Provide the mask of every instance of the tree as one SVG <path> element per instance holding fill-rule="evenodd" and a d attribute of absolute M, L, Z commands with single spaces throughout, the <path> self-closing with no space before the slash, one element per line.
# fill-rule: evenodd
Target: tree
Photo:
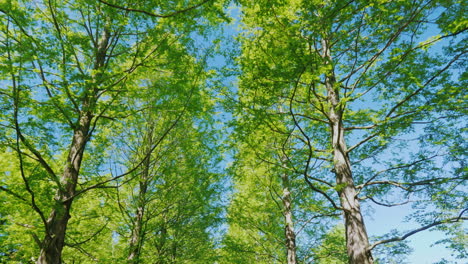
<path fill-rule="evenodd" d="M 285 238 L 283 212 L 279 191 L 280 179 L 272 175 L 270 169 L 255 160 L 254 156 L 249 156 L 235 162 L 237 163 L 231 170 L 235 171 L 235 179 L 233 183 L 235 187 L 234 192 L 232 196 L 227 214 L 229 228 L 223 242 L 224 246 L 223 251 L 225 263 L 286 263 Z"/>
<path fill-rule="evenodd" d="M 238 96 L 244 111 L 255 118 L 267 115 L 288 115 L 295 131 L 301 138 L 292 143 L 297 152 L 288 154 L 290 159 L 305 160 L 296 163 L 294 171 L 301 171 L 307 185 L 344 216 L 349 263 L 374 263 L 371 251 L 376 245 L 403 240 L 415 233 L 432 227 L 466 219 L 464 208 L 460 206 L 465 196 L 462 190 L 466 180 L 459 170 L 463 165 L 457 157 L 460 153 L 451 152 L 454 141 L 443 146 L 427 139 L 439 133 L 430 127 L 436 127 L 442 137 L 446 136 L 447 124 L 460 123 L 460 115 L 465 110 L 456 106 L 440 107 L 448 101 L 463 97 L 461 71 L 466 52 L 464 45 L 466 28 L 459 15 L 463 8 L 461 2 L 451 1 L 359 1 L 255 1 L 241 1 L 245 31 L 242 37 L 242 54 L 239 60 L 242 72 Z M 360 203 L 367 200 L 382 206 L 394 206 L 405 201 L 394 201 L 403 196 L 408 200 L 418 197 L 413 204 L 416 209 L 429 204 L 437 207 L 424 217 L 420 216 L 422 227 L 393 238 L 369 243 Z M 449 170 L 441 170 L 440 156 L 450 160 Z M 413 131 L 422 142 L 404 139 Z M 441 34 L 426 38 L 428 28 Z M 457 194 L 448 194 L 444 189 L 455 190 Z M 321 166 L 314 166 L 315 161 L 325 161 Z M 441 52 L 444 56 L 434 56 L 434 52 Z M 403 148 L 410 150 L 403 154 Z M 446 199 L 454 200 L 450 204 Z"/>
<path fill-rule="evenodd" d="M 161 263 L 188 262 L 261 263 L 340 262 L 358 263 L 401 262 L 408 249 L 406 239 L 421 231 L 437 229 L 447 234 L 439 243 L 445 243 L 461 258 L 465 258 L 466 182 L 466 68 L 467 38 L 466 5 L 460 0 L 375 0 L 357 1 L 279 0 L 236 1 L 242 13 L 239 54 L 230 54 L 238 64 L 238 84 L 220 98 L 236 99 L 226 103 L 233 118 L 221 118 L 214 99 L 230 79 L 212 78 L 221 56 L 232 52 L 211 35 L 219 23 L 230 19 L 223 13 L 229 1 L 195 0 L 178 1 L 54 0 L 40 1 L 8 0 L 0 2 L 0 111 L 0 262 L 43 263 Z M 379 236 L 367 233 L 364 212 L 377 206 L 390 207 L 406 204 L 413 206 L 407 220 L 418 226 L 411 230 L 396 230 Z M 222 198 L 232 197 L 227 213 L 228 228 L 221 247 L 219 241 Z M 217 146 L 224 136 L 234 153 L 219 164 L 222 148 Z M 222 127 L 216 121 L 233 123 L 219 134 L 212 130 Z M 232 165 L 225 175 L 219 165 L 232 161 Z M 229 181 L 221 176 L 232 177 L 232 194 L 225 191 Z M 339 216 L 343 218 L 344 230 L 335 227 Z M 201 45 L 213 47 L 208 53 Z M 335 251 L 338 260 L 328 256 Z M 223 36 L 233 35 L 228 28 Z"/>
<path fill-rule="evenodd" d="M 128 168 L 142 162 L 140 168 L 129 175 L 117 190 L 116 196 L 121 213 L 119 231 L 122 242 L 128 244 L 128 253 L 126 257 L 129 263 L 144 263 L 153 262 L 160 263 L 212 261 L 215 255 L 213 240 L 207 230 L 217 229 L 219 209 L 215 202 L 219 199 L 220 185 L 220 175 L 215 169 L 218 153 L 217 147 L 211 143 L 216 141 L 216 135 L 213 131 L 212 108 L 214 102 L 205 95 L 209 93 L 204 86 L 203 65 L 196 66 L 191 57 L 182 53 L 177 56 L 178 63 L 173 70 L 165 69 L 164 73 L 152 72 L 148 73 L 147 87 L 140 87 L 146 90 L 145 98 L 129 97 L 128 104 L 134 107 L 136 112 L 141 110 L 142 114 L 127 120 L 127 127 L 115 143 L 122 145 L 122 156 L 127 157 Z M 183 64 L 184 59 L 190 61 Z M 127 139 L 123 144 L 121 139 Z"/>
<path fill-rule="evenodd" d="M 189 32 L 198 31 L 202 33 L 203 23 L 196 24 L 189 20 L 195 17 L 210 23 L 222 18 L 221 4 L 206 1 L 194 5 L 190 3 L 181 4 L 166 2 L 157 7 L 152 3 L 140 2 L 132 8 L 119 8 L 109 2 L 99 2 L 82 0 L 63 3 L 52 1 L 35 2 L 23 1 L 5 1 L 0 4 L 2 21 L 1 30 L 2 51 L 1 74 L 5 84 L 2 89 L 2 125 L 6 128 L 2 135 L 2 143 L 17 153 L 18 170 L 10 173 L 19 174 L 23 182 L 23 192 L 19 196 L 30 205 L 41 222 L 33 227 L 43 228 L 43 239 L 35 239 L 40 250 L 37 263 L 61 263 L 73 203 L 82 194 L 126 175 L 90 177 L 83 172 L 94 165 L 97 172 L 103 167 L 84 157 L 91 155 L 99 159 L 105 157 L 106 127 L 110 129 L 126 115 L 122 103 L 129 90 L 138 89 L 138 85 L 129 81 L 142 67 L 157 68 L 158 57 L 171 52 L 171 45 L 183 45 L 190 42 Z M 140 5 L 159 10 L 163 13 L 149 15 L 141 12 Z M 8 194 L 13 194 L 9 187 L 4 187 Z M 100 143 L 96 138 L 103 139 L 105 143 Z"/>
<path fill-rule="evenodd" d="M 320 228 L 315 225 L 320 222 L 325 226 L 330 223 L 326 218 L 334 219 L 335 215 L 328 210 L 324 204 L 308 191 L 299 172 L 294 169 L 303 160 L 291 158 L 291 153 L 297 153 L 292 142 L 297 141 L 297 134 L 287 128 L 294 124 L 284 119 L 285 115 L 277 114 L 250 115 L 251 111 L 245 111 L 245 108 L 238 108 L 239 112 L 236 116 L 234 130 L 231 141 L 236 143 L 236 152 L 230 172 L 234 179 L 233 184 L 234 189 L 231 202 L 228 209 L 228 219 L 229 227 L 225 241 L 228 263 L 264 263 L 302 263 L 308 261 L 311 249 L 317 245 L 313 242 L 306 242 L 317 240 L 327 232 L 327 228 Z"/>

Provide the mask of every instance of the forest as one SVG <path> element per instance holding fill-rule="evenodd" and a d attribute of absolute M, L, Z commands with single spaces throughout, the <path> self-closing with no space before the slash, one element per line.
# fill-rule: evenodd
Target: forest
<path fill-rule="evenodd" d="M 465 263 L 468 258 L 467 127 L 468 71 L 468 3 L 462 0 L 69 0 L 0 0 L 0 263 L 75 264 L 99 263 L 160 264 L 178 263 L 221 264 L 353 264 L 430 263 L 408 259 L 424 234 L 430 234 L 433 246 L 444 249 L 431 264 Z"/>

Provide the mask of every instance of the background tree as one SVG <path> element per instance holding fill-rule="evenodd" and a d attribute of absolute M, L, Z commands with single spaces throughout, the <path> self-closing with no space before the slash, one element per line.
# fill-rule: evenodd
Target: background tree
<path fill-rule="evenodd" d="M 242 263 L 260 262 L 271 263 L 305 263 L 310 257 L 310 250 L 318 244 L 314 242 L 327 232 L 326 225 L 331 223 L 327 218 L 338 217 L 310 192 L 304 184 L 301 172 L 296 170 L 297 165 L 304 161 L 299 155 L 292 155 L 303 151 L 295 148 L 298 142 L 297 132 L 290 128 L 295 125 L 287 120 L 288 116 L 280 109 L 275 111 L 270 109 L 266 113 L 261 110 L 251 108 L 241 103 L 236 116 L 234 131 L 231 141 L 236 142 L 236 153 L 230 171 L 234 178 L 233 185 L 234 189 L 231 202 L 228 209 L 228 220 L 229 228 L 225 242 L 229 263 L 237 262 Z"/>
<path fill-rule="evenodd" d="M 127 157 L 128 167 L 133 167 L 137 164 L 143 162 L 139 169 L 129 175 L 123 182 L 129 181 L 117 189 L 118 206 L 121 213 L 119 229 L 121 243 L 128 244 L 128 253 L 127 258 L 130 263 L 146 263 L 150 262 L 163 263 L 185 262 L 190 263 L 200 261 L 213 262 L 215 255 L 214 242 L 207 230 L 216 230 L 220 211 L 217 201 L 221 190 L 220 181 L 220 173 L 217 173 L 215 167 L 219 157 L 217 146 L 213 144 L 217 139 L 213 129 L 213 101 L 205 95 L 210 93 L 204 84 L 203 65 L 195 67 L 191 57 L 182 53 L 177 56 L 178 62 L 174 69 L 167 69 L 163 72 L 149 72 L 147 83 L 145 98 L 129 97 L 128 104 L 134 106 L 136 111 L 141 111 L 142 115 L 136 115 L 127 120 L 127 127 L 116 141 L 116 145 L 121 145 L 122 156 Z M 189 61 L 184 63 L 184 58 Z"/>

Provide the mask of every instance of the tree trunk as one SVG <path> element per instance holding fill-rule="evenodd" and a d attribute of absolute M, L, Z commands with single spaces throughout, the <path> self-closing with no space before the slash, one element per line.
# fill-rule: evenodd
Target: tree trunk
<path fill-rule="evenodd" d="M 145 150 L 142 154 L 144 155 L 143 170 L 140 178 L 139 187 L 137 210 L 136 211 L 132 233 L 129 245 L 129 254 L 127 259 L 129 263 L 136 264 L 140 262 L 141 249 L 143 245 L 144 239 L 144 231 L 143 227 L 145 214 L 146 205 L 147 205 L 146 197 L 150 176 L 151 157 L 150 153 L 152 146 L 153 142 L 152 138 L 153 130 L 154 129 L 150 128 L 147 134 L 147 138 L 144 142 L 145 145 L 143 146 Z"/>
<path fill-rule="evenodd" d="M 136 214 L 134 221 L 134 225 L 132 231 L 132 235 L 130 240 L 129 247 L 128 263 L 136 264 L 139 263 L 140 255 L 143 239 L 142 240 L 143 234 L 143 219 L 145 211 L 145 205 L 139 205 L 137 209 Z"/>
<path fill-rule="evenodd" d="M 294 229 L 294 225 L 293 220 L 291 199 L 290 186 L 288 175 L 285 172 L 281 177 L 282 181 L 283 195 L 282 199 L 283 207 L 283 211 L 285 222 L 285 241 L 287 252 L 287 264 L 297 264 L 296 249 L 296 235 Z"/>
<path fill-rule="evenodd" d="M 67 162 L 60 180 L 60 185 L 54 200 L 55 204 L 49 217 L 46 224 L 46 233 L 42 243 L 39 257 L 37 261 L 38 264 L 62 264 L 62 251 L 65 244 L 65 240 L 67 225 L 70 218 L 70 212 L 73 202 L 82 160 L 86 145 L 90 138 L 90 129 L 93 118 L 93 110 L 95 109 L 98 98 L 98 88 L 101 76 L 99 73 L 92 77 L 94 82 L 94 87 L 86 87 L 82 98 L 81 112 L 80 110 L 78 121 L 73 128 L 73 138 L 67 158 Z M 105 66 L 106 55 L 110 34 L 107 28 L 105 28 L 96 48 L 95 55 L 96 60 L 94 64 L 94 70 L 101 69 Z"/>
<path fill-rule="evenodd" d="M 61 253 L 65 242 L 65 236 L 68 222 L 70 218 L 70 212 L 76 187 L 84 151 L 87 141 L 92 118 L 89 112 L 83 114 L 79 120 L 79 124 L 75 129 L 65 168 L 60 180 L 60 186 L 54 199 L 55 205 L 46 223 L 46 235 L 42 242 L 40 253 L 37 264 L 58 264 L 62 263 Z"/>
<path fill-rule="evenodd" d="M 341 122 L 332 125 L 334 162 L 334 167 L 338 189 L 338 193 L 340 198 L 341 206 L 344 210 L 344 217 L 346 233 L 346 237 L 347 251 L 350 264 L 373 264 L 373 259 L 369 247 L 369 241 L 362 215 L 359 202 L 354 184 L 348 155 L 346 153 L 346 146 L 343 133 L 344 132 L 343 127 Z"/>
<path fill-rule="evenodd" d="M 347 252 L 350 264 L 374 264 L 372 255 L 369 249 L 369 241 L 362 215 L 352 174 L 351 166 L 348 154 L 344 135 L 343 116 L 343 110 L 346 104 L 340 101 L 339 91 L 340 87 L 337 87 L 334 73 L 333 66 L 325 78 L 325 84 L 327 91 L 327 98 L 329 106 L 328 116 L 332 140 L 334 173 L 336 177 L 337 189 L 340 199 L 341 206 L 343 209 L 346 234 L 346 238 Z M 332 61 L 330 49 L 327 41 L 323 38 L 322 43 L 323 54 L 322 55 L 326 64 L 332 65 Z"/>

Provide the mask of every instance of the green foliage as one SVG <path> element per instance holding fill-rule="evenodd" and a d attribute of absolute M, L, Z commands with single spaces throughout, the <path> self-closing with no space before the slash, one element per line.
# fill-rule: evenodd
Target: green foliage
<path fill-rule="evenodd" d="M 220 210 L 214 205 L 220 192 L 220 175 L 214 167 L 218 159 L 211 117 L 214 103 L 209 97 L 212 92 L 206 89 L 205 61 L 211 52 L 192 48 L 203 37 L 208 37 L 219 23 L 228 20 L 223 11 L 225 1 L 206 1 L 202 4 L 194 1 L 177 2 L 171 1 L 124 3 L 100 1 L 77 0 L 64 3 L 57 1 L 1 1 L 0 7 L 0 38 L 1 126 L 0 141 L 6 164 L 0 170 L 1 198 L 2 261 L 29 261 L 37 259 L 49 214 L 59 208 L 55 202 L 64 191 L 63 186 L 71 184 L 73 190 L 67 193 L 74 199 L 66 235 L 62 261 L 77 263 L 117 263 L 126 261 L 127 233 L 119 234 L 118 230 L 125 230 L 132 217 L 123 217 L 118 203 L 120 198 L 127 200 L 130 216 L 137 200 L 132 199 L 140 162 L 130 147 L 141 148 L 138 144 L 131 145 L 147 127 L 156 126 L 154 133 L 157 155 L 151 157 L 160 169 L 151 184 L 153 193 L 150 208 L 155 213 L 160 206 L 167 209 L 163 215 L 149 217 L 147 230 L 157 229 L 164 214 L 165 225 L 169 225 L 168 242 L 160 258 L 167 261 L 177 246 L 177 261 L 187 262 L 205 259 L 212 262 L 215 247 L 208 230 L 216 228 Z M 76 169 L 79 175 L 77 181 L 70 183 L 63 170 L 74 161 L 66 161 L 77 141 L 71 137 L 83 126 L 82 120 L 85 115 L 91 118 L 90 131 L 86 131 L 83 162 Z M 144 253 L 154 252 L 154 242 L 148 242 Z M 149 240 L 160 240 L 162 235 L 154 231 Z M 127 171 L 133 169 L 133 173 L 118 175 Z M 199 151 L 190 153 L 193 147 Z"/>
<path fill-rule="evenodd" d="M 223 242 L 224 245 L 222 263 L 284 263 L 285 259 L 282 246 L 284 242 L 284 222 L 280 195 L 282 191 L 279 175 L 272 173 L 274 167 L 263 164 L 257 158 L 256 153 L 252 153 L 248 147 L 244 145 L 240 152 L 236 162 L 230 169 L 235 178 L 233 183 L 235 187 L 234 192 L 227 215 L 228 219 L 229 229 Z"/>
<path fill-rule="evenodd" d="M 314 255 L 314 259 L 316 259 L 318 264 L 344 264 L 348 263 L 348 257 L 346 253 L 346 249 L 345 230 L 343 225 L 337 225 L 330 230 L 322 239 L 321 245 L 317 248 L 313 249 Z"/>
<path fill-rule="evenodd" d="M 466 29 L 460 12 L 464 9 L 460 1 L 418 1 L 410 3 L 405 1 L 240 1 L 242 8 L 241 55 L 237 58 L 241 73 L 237 92 L 238 104 L 233 110 L 236 120 L 236 140 L 245 142 L 259 154 L 259 160 L 278 162 L 278 156 L 271 153 L 271 145 L 264 146 L 251 143 L 260 140 L 255 131 L 263 129 L 269 132 L 268 138 L 285 137 L 278 141 L 288 157 L 288 166 L 294 167 L 294 172 L 313 176 L 310 191 L 314 193 L 314 204 L 341 204 L 336 195 L 349 185 L 336 185 L 331 154 L 337 148 L 332 143 L 337 131 L 332 131 L 331 112 L 338 113 L 347 145 L 344 149 L 352 164 L 353 179 L 358 198 L 380 206 L 392 206 L 416 198 L 413 218 L 425 225 L 442 215 L 446 218 L 456 218 L 466 203 L 466 175 L 462 171 L 465 166 L 460 160 L 466 157 L 463 132 L 466 125 L 462 101 L 467 96 L 462 87 L 466 86 Z M 430 209 L 431 213 L 424 214 L 421 208 Z M 391 251 L 386 251 L 387 256 L 394 255 Z"/>
<path fill-rule="evenodd" d="M 47 222 L 53 212 L 65 213 L 62 205 L 73 199 L 63 250 L 63 261 L 67 263 L 126 263 L 134 247 L 132 237 L 139 230 L 138 263 L 286 263 L 284 191 L 290 191 L 298 261 L 302 263 L 347 263 L 345 229 L 335 223 L 343 211 L 340 196 L 347 188 L 353 188 L 362 206 L 393 206 L 408 202 L 414 206 L 408 217 L 425 226 L 432 224 L 447 235 L 437 243 L 444 244 L 460 259 L 467 258 L 465 229 L 462 221 L 466 219 L 466 114 L 467 87 L 466 56 L 466 4 L 462 0 L 416 1 L 277 0 L 237 1 L 233 9 L 240 12 L 239 22 L 225 14 L 231 1 L 134 1 L 98 0 L 44 1 L 0 0 L 0 181 L 0 263 L 32 263 L 38 258 L 47 229 Z M 410 251 L 409 245 L 401 241 L 379 244 L 373 251 L 377 263 L 401 263 Z M 336 150 L 349 159 L 352 172 L 348 183 L 337 183 Z M 335 123 L 339 123 L 344 143 L 337 149 Z M 69 153 L 83 150 L 83 161 L 71 166 L 76 160 Z M 219 60 L 225 60 L 235 69 L 218 69 Z M 87 127 L 80 150 L 76 135 Z M 78 179 L 66 178 L 66 170 L 73 167 Z M 394 231 L 377 239 L 389 239 L 405 233 Z M 225 44 L 219 39 L 235 34 L 236 40 Z M 220 36 L 219 24 L 232 22 Z M 231 31 L 233 26 L 239 26 L 238 34 Z M 224 201 L 230 198 L 227 210 Z"/>

